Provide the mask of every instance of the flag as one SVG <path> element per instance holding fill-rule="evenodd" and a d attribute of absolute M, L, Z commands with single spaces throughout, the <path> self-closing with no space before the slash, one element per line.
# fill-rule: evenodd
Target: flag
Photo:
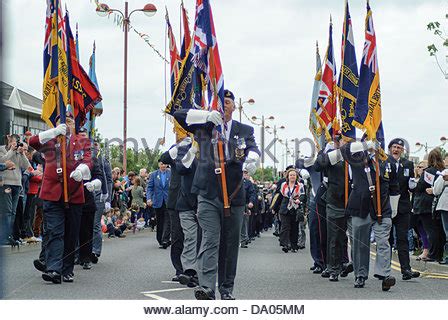
<path fill-rule="evenodd" d="M 384 150 L 384 134 L 382 124 L 381 99 L 380 82 L 378 65 L 376 41 L 376 36 L 373 23 L 372 12 L 367 2 L 367 14 L 365 22 L 365 41 L 360 71 L 359 87 L 357 97 L 357 102 L 353 124 L 366 132 L 367 139 L 372 140 L 377 140 Z"/>
<path fill-rule="evenodd" d="M 349 5 L 347 0 L 345 10 L 345 15 L 343 27 L 341 58 L 342 62 L 340 71 L 338 84 L 339 92 L 339 98 L 341 118 L 342 122 L 341 131 L 342 136 L 347 139 L 352 140 L 356 139 L 356 129 L 352 124 L 355 113 L 356 97 L 357 97 L 359 82 L 358 70 L 356 56 L 352 24 L 349 9 Z"/>
<path fill-rule="evenodd" d="M 170 79 L 171 87 L 171 94 L 174 94 L 175 84 L 178 79 L 179 75 L 179 68 L 181 61 L 177 47 L 171 24 L 170 23 L 167 8 L 166 10 L 166 15 L 165 17 L 167 25 L 167 35 L 169 43 L 170 57 L 170 71 L 171 75 Z"/>
<path fill-rule="evenodd" d="M 191 34 L 190 30 L 189 25 L 187 10 L 185 9 L 183 1 L 181 3 L 182 14 L 182 18 L 184 31 L 184 36 L 181 51 L 180 57 L 182 61 L 185 57 L 186 57 L 189 46 L 190 48 L 191 38 Z"/>
<path fill-rule="evenodd" d="M 320 125 L 316 117 L 316 109 L 318 96 L 321 83 L 322 73 L 322 65 L 321 58 L 319 52 L 318 44 L 316 42 L 316 74 L 314 80 L 313 91 L 311 103 L 311 107 L 309 119 L 309 128 L 312 135 L 314 139 L 317 149 L 320 150 L 325 147 L 325 135 L 323 134 L 323 130 Z"/>
<path fill-rule="evenodd" d="M 59 0 L 47 0 L 46 21 L 44 47 L 44 69 L 43 92 L 43 101 L 41 118 L 46 122 L 48 126 L 52 127 L 56 126 L 59 119 L 61 123 L 65 123 L 65 112 L 68 99 L 68 86 L 67 63 L 65 52 L 66 48 L 66 43 L 65 24 L 62 15 L 61 5 Z"/>
<path fill-rule="evenodd" d="M 216 110 L 224 115 L 224 80 L 217 41 L 212 12 L 210 5 L 209 0 L 197 0 L 196 9 L 196 15 L 193 40 L 194 43 L 192 49 L 194 64 L 199 69 L 205 74 L 205 81 L 207 88 L 208 108 L 211 110 Z"/>
<path fill-rule="evenodd" d="M 70 85 L 70 102 L 73 108 L 76 128 L 77 132 L 84 123 L 87 114 L 102 98 L 94 83 L 91 81 L 79 62 L 76 55 L 76 47 L 73 35 L 70 27 L 68 11 L 66 13 L 65 18 L 65 22 L 67 30 L 67 37 L 68 41 L 67 52 L 67 59 L 69 60 L 68 67 L 68 77 Z"/>
<path fill-rule="evenodd" d="M 338 125 L 337 112 L 337 89 L 336 84 L 337 80 L 336 75 L 336 65 L 334 57 L 332 34 L 332 24 L 330 21 L 329 34 L 329 41 L 322 75 L 322 79 L 319 91 L 316 108 L 316 117 L 324 131 L 327 142 L 328 141 L 332 140 L 333 130 Z"/>
<path fill-rule="evenodd" d="M 102 114 L 103 111 L 102 100 L 95 105 L 93 109 L 88 112 L 86 116 L 86 121 L 84 125 L 88 133 L 90 139 L 93 139 L 95 136 L 95 124 L 96 118 Z M 89 61 L 89 78 L 99 91 L 99 88 L 95 70 L 96 68 L 95 56 L 96 46 L 94 41 L 93 47 L 93 51 Z"/>

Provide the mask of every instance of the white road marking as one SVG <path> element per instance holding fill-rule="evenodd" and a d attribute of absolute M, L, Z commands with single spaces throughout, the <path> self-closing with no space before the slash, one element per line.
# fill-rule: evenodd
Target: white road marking
<path fill-rule="evenodd" d="M 168 300 L 168 299 L 158 296 L 159 295 L 145 293 L 144 295 L 147 297 L 157 300 Z"/>
<path fill-rule="evenodd" d="M 165 289 L 152 291 L 142 292 L 140 293 L 145 294 L 152 294 L 157 293 L 170 292 L 181 291 L 188 290 L 192 290 L 192 288 L 174 288 L 172 289 Z"/>

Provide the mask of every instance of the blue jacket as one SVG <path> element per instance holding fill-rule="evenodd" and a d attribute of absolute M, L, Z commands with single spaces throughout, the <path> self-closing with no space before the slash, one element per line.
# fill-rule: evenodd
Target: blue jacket
<path fill-rule="evenodd" d="M 151 173 L 147 186 L 146 196 L 148 201 L 151 200 L 153 203 L 153 208 L 157 209 L 162 207 L 163 203 L 167 203 L 168 195 L 169 185 L 171 174 L 170 170 L 166 170 L 166 177 L 165 186 L 162 185 L 161 176 L 161 172 L 162 171 L 158 170 Z"/>

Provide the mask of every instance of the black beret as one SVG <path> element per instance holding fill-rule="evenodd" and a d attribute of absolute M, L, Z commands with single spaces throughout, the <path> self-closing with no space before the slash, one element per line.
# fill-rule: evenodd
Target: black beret
<path fill-rule="evenodd" d="M 394 138 L 396 139 L 391 140 L 388 145 L 388 148 L 390 148 L 395 144 L 399 145 L 403 147 L 405 146 L 404 139 L 398 138 Z"/>
<path fill-rule="evenodd" d="M 229 98 L 233 100 L 235 100 L 235 96 L 234 95 L 231 91 L 226 89 L 225 91 L 224 89 L 224 98 Z"/>

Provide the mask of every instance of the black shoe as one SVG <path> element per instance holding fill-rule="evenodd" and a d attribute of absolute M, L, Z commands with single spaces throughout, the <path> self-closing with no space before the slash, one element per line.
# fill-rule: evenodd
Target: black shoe
<path fill-rule="evenodd" d="M 99 255 L 95 254 L 96 253 L 91 253 L 90 259 L 93 264 L 97 264 L 99 259 Z"/>
<path fill-rule="evenodd" d="M 279 236 L 279 233 L 278 232 L 274 232 L 273 235 L 277 237 Z"/>
<path fill-rule="evenodd" d="M 222 293 L 221 296 L 221 300 L 235 300 L 235 297 L 230 293 Z"/>
<path fill-rule="evenodd" d="M 167 249 L 169 245 L 169 244 L 165 242 L 164 244 L 163 242 L 161 247 L 158 248 Z"/>
<path fill-rule="evenodd" d="M 282 247 L 283 252 L 288 253 L 289 249 L 288 247 Z"/>
<path fill-rule="evenodd" d="M 240 247 L 243 248 L 248 248 L 248 246 L 246 242 L 241 242 Z"/>
<path fill-rule="evenodd" d="M 90 270 L 92 268 L 92 264 L 90 262 L 86 262 L 82 264 L 83 269 L 86 270 Z"/>
<path fill-rule="evenodd" d="M 305 246 L 299 246 L 298 249 L 301 250 L 305 249 Z"/>
<path fill-rule="evenodd" d="M 322 269 L 322 268 L 318 266 L 317 265 L 313 271 L 313 274 L 321 274 L 323 270 Z"/>
<path fill-rule="evenodd" d="M 180 282 L 180 276 L 179 275 L 175 275 L 172 279 L 171 281 L 176 282 Z"/>
<path fill-rule="evenodd" d="M 382 282 L 382 290 L 385 291 L 389 291 L 391 287 L 395 285 L 396 283 L 396 279 L 392 276 L 387 276 L 389 277 L 385 277 Z"/>
<path fill-rule="evenodd" d="M 327 269 L 326 269 L 321 273 L 321 277 L 325 278 L 329 278 L 330 276 L 330 271 Z"/>
<path fill-rule="evenodd" d="M 354 287 L 357 288 L 363 288 L 365 285 L 365 281 L 364 277 L 357 277 L 355 280 Z"/>
<path fill-rule="evenodd" d="M 74 274 L 67 274 L 69 275 L 65 275 L 62 277 L 62 281 L 65 282 L 70 283 L 74 282 Z"/>
<path fill-rule="evenodd" d="M 420 277 L 420 272 L 418 272 L 410 270 L 407 270 L 402 273 L 402 280 L 409 280 L 413 278 L 417 278 Z"/>
<path fill-rule="evenodd" d="M 329 278 L 329 281 L 333 282 L 337 282 L 338 280 L 338 275 L 335 274 L 331 274 Z"/>
<path fill-rule="evenodd" d="M 202 286 L 195 288 L 195 298 L 198 300 L 215 300 L 215 294 L 213 290 L 207 287 L 200 287 Z"/>
<path fill-rule="evenodd" d="M 42 274 L 43 281 L 44 280 L 49 282 L 53 282 L 55 284 L 61 284 L 61 275 L 58 273 L 54 271 L 50 271 Z"/>
<path fill-rule="evenodd" d="M 46 272 L 46 267 L 45 263 L 38 259 L 37 259 L 33 261 L 33 264 L 36 269 L 41 272 Z"/>
<path fill-rule="evenodd" d="M 15 247 L 18 247 L 16 248 L 20 249 L 20 244 L 21 246 L 22 242 L 18 240 L 16 240 L 11 236 L 9 236 L 7 240 L 7 244 L 11 246 L 11 250 L 12 249 Z"/>
<path fill-rule="evenodd" d="M 353 265 L 352 263 L 348 263 L 342 271 L 341 270 L 340 276 L 344 278 L 348 276 L 348 274 L 354 271 Z"/>
<path fill-rule="evenodd" d="M 118 235 L 118 238 L 125 238 L 126 236 L 126 235 L 122 233 Z"/>
<path fill-rule="evenodd" d="M 316 267 L 314 264 L 311 268 L 310 266 L 310 271 L 314 271 L 316 268 Z"/>
<path fill-rule="evenodd" d="M 383 280 L 387 277 L 381 275 L 375 274 L 374 273 L 374 277 L 378 279 L 379 280 Z"/>
<path fill-rule="evenodd" d="M 443 259 L 445 260 L 439 261 L 439 264 L 444 265 L 448 265 L 448 258 Z"/>

